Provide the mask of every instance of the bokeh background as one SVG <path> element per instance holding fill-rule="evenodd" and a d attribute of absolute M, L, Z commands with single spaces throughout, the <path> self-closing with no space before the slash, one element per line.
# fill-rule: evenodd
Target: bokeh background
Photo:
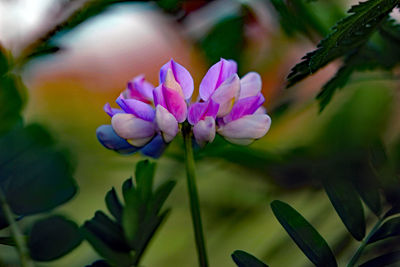
<path fill-rule="evenodd" d="M 185 66 L 192 74 L 197 88 L 208 67 L 223 57 L 238 60 L 240 76 L 250 71 L 257 71 L 262 75 L 265 106 L 272 118 L 272 127 L 268 134 L 248 147 L 240 147 L 229 144 L 220 138 L 197 153 L 197 173 L 202 212 L 211 266 L 235 266 L 229 255 L 238 248 L 249 252 L 273 266 L 310 266 L 310 262 L 294 244 L 272 214 L 269 204 L 273 199 L 280 199 L 290 204 L 303 214 L 323 235 L 339 257 L 339 266 L 346 262 L 356 247 L 319 184 L 313 177 L 314 167 L 327 160 L 350 157 L 350 151 L 378 139 L 392 150 L 399 141 L 400 134 L 399 76 L 380 71 L 356 73 L 346 87 L 338 92 L 323 112 L 319 112 L 319 106 L 315 98 L 321 87 L 337 70 L 339 62 L 332 63 L 316 74 L 289 89 L 285 89 L 287 74 L 306 52 L 313 50 L 316 44 L 355 1 L 335 0 L 307 2 L 310 18 L 317 25 L 317 29 L 304 26 L 303 32 L 282 26 L 279 16 L 269 0 L 236 0 L 195 1 L 163 0 L 157 2 L 142 2 L 114 4 L 70 30 L 56 33 L 54 42 L 60 49 L 56 53 L 32 59 L 20 70 L 29 96 L 23 113 L 26 122 L 38 122 L 46 126 L 55 137 L 60 147 L 68 150 L 74 162 L 79 192 L 73 200 L 56 210 L 81 224 L 99 209 L 105 210 L 104 195 L 113 185 L 119 192 L 123 181 L 133 175 L 135 163 L 143 157 L 139 155 L 122 156 L 103 148 L 96 139 L 95 132 L 98 125 L 110 123 L 102 108 L 106 102 L 113 102 L 132 77 L 143 73 L 154 85 L 158 84 L 158 69 L 171 58 Z M 178 183 L 166 205 L 172 208 L 172 212 L 151 243 L 142 262 L 142 266 L 196 266 L 197 260 L 193 237 L 184 173 L 182 141 L 179 137 L 169 147 L 164 156 L 159 159 L 156 177 L 157 184 L 174 177 Z M 18 57 L 33 43 L 55 25 L 66 18 L 86 1 L 68 0 L 1 0 L 0 5 L 0 43 Z M 83 266 L 100 258 L 88 243 L 84 243 L 70 254 L 58 260 L 37 266 Z M 15 263 L 15 251 L 0 245 L 0 253 L 10 266 Z M 367 218 L 372 217 L 367 209 Z"/>

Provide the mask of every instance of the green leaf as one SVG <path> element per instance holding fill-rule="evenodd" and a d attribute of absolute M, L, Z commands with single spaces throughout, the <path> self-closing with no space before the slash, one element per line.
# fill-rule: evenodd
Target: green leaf
<path fill-rule="evenodd" d="M 155 170 L 155 163 L 150 163 L 150 161 L 148 160 L 144 160 L 137 163 L 136 168 L 135 174 L 136 184 L 137 191 L 140 192 L 140 197 L 141 195 L 142 200 L 146 202 L 150 200 L 152 193 L 152 189 Z"/>
<path fill-rule="evenodd" d="M 400 251 L 396 251 L 394 252 L 388 253 L 377 257 L 367 261 L 359 266 L 360 267 L 376 267 L 381 266 L 379 267 L 387 266 L 400 261 Z"/>
<path fill-rule="evenodd" d="M 379 228 L 371 237 L 368 241 L 368 243 L 372 243 L 389 237 L 396 236 L 400 235 L 400 217 L 396 217 L 388 220 L 383 224 L 379 227 Z"/>
<path fill-rule="evenodd" d="M 33 226 L 30 232 L 28 243 L 31 257 L 35 260 L 40 261 L 51 261 L 61 257 L 67 254 L 82 243 L 82 236 L 79 228 L 76 223 L 61 216 L 52 216 L 38 221 Z"/>
<path fill-rule="evenodd" d="M 13 238 L 14 237 L 0 237 L 0 244 L 3 245 L 11 246 L 15 246 L 15 242 Z"/>
<path fill-rule="evenodd" d="M 122 190 L 124 201 L 127 202 L 127 196 L 131 190 L 135 191 L 135 189 L 132 178 L 128 178 L 130 179 L 125 180 L 122 186 Z"/>
<path fill-rule="evenodd" d="M 276 200 L 271 203 L 272 210 L 275 216 L 304 254 L 317 266 L 325 267 L 332 266 L 337 266 L 336 260 L 330 248 L 327 243 L 319 233 L 314 228 L 309 222 L 304 219 L 300 213 L 287 204 L 278 200 Z"/>
<path fill-rule="evenodd" d="M 345 178 L 329 176 L 322 179 L 323 185 L 328 196 L 336 211 L 346 227 L 355 239 L 359 241 L 362 240 L 365 235 L 365 227 L 366 229 L 363 207 L 357 192 L 350 181 Z"/>
<path fill-rule="evenodd" d="M 331 33 L 319 43 L 316 50 L 307 54 L 303 57 L 303 61 L 296 65 L 292 70 L 288 77 L 288 87 L 289 87 L 301 80 L 314 73 L 335 59 L 363 46 L 369 39 L 371 35 L 397 4 L 398 0 L 370 0 L 368 1 L 359 3 L 358 5 L 352 6 L 348 12 L 351 14 L 337 23 L 333 28 Z"/>
<path fill-rule="evenodd" d="M 258 259 L 252 255 L 246 252 L 240 250 L 236 250 L 231 256 L 233 260 L 236 264 L 239 267 L 268 267 L 268 266 Z"/>
<path fill-rule="evenodd" d="M 72 198 L 77 193 L 77 186 L 72 176 L 73 169 L 70 162 L 65 153 L 58 151 L 52 147 L 52 141 L 47 132 L 42 127 L 35 125 L 17 129 L 0 139 L 0 185 L 5 193 L 7 201 L 14 213 L 18 215 L 29 215 L 48 211 L 64 203 Z M 14 166 L 23 166 L 23 168 L 17 168 Z"/>
<path fill-rule="evenodd" d="M 121 223 L 122 219 L 122 213 L 123 207 L 119 199 L 115 190 L 115 188 L 112 188 L 106 195 L 105 199 L 106 205 L 108 209 L 110 212 L 119 223 Z"/>
<path fill-rule="evenodd" d="M 96 233 L 91 231 L 91 227 L 87 227 L 86 222 L 83 229 L 83 231 L 85 238 L 99 254 L 110 262 L 115 264 L 116 266 L 127 267 L 131 266 L 131 264 L 133 260 L 130 254 L 118 251 L 98 237 Z"/>
<path fill-rule="evenodd" d="M 169 195 L 174 187 L 175 187 L 176 183 L 175 181 L 168 181 L 158 187 L 154 194 L 150 208 L 154 214 L 158 214 Z"/>

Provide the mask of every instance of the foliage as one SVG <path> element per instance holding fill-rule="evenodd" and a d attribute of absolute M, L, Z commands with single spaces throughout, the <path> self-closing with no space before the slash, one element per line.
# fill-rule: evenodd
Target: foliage
<path fill-rule="evenodd" d="M 155 169 L 155 164 L 145 160 L 138 163 L 136 167 L 135 178 L 135 184 L 131 178 L 125 181 L 122 186 L 122 192 L 124 200 L 124 204 L 122 204 L 114 188 L 109 191 L 105 198 L 107 207 L 113 218 L 110 218 L 101 211 L 97 211 L 92 219 L 85 222 L 83 229 L 85 237 L 94 248 L 109 264 L 117 266 L 138 266 L 142 256 L 148 244 L 156 231 L 169 213 L 168 209 L 162 211 L 162 207 L 167 198 L 175 185 L 175 181 L 168 181 L 153 190 L 153 181 Z M 102 266 L 103 262 L 99 262 L 91 266 Z"/>

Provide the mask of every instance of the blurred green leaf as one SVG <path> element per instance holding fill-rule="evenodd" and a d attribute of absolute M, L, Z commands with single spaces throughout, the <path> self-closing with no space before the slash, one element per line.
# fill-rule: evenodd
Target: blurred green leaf
<path fill-rule="evenodd" d="M 310 223 L 303 218 L 303 216 L 290 206 L 282 201 L 276 200 L 271 203 L 272 211 L 280 223 L 303 252 L 316 266 L 326 267 L 331 266 L 337 266 L 336 260 L 330 248 L 327 243 L 319 233 L 314 228 Z"/>
<path fill-rule="evenodd" d="M 236 250 L 231 256 L 233 260 L 236 264 L 239 267 L 268 267 L 268 266 L 252 255 L 246 252 L 240 250 Z"/>
<path fill-rule="evenodd" d="M 388 253 L 377 257 L 367 261 L 359 266 L 360 267 L 378 267 L 388 266 L 392 264 L 400 261 L 400 251 L 396 251 L 394 252 Z"/>
<path fill-rule="evenodd" d="M 135 174 L 136 184 L 137 191 L 141 192 L 141 196 L 142 200 L 146 202 L 151 198 L 152 192 L 153 181 L 155 170 L 155 163 L 150 163 L 150 161 L 148 160 L 137 162 Z"/>
<path fill-rule="evenodd" d="M 115 190 L 115 188 L 112 188 L 106 195 L 105 200 L 107 207 L 107 208 L 117 221 L 117 222 L 121 223 L 122 221 L 122 217 L 123 207 L 119 199 Z"/>
<path fill-rule="evenodd" d="M 15 242 L 13 238 L 11 237 L 0 237 L 0 244 L 3 245 L 11 246 L 15 246 Z"/>
<path fill-rule="evenodd" d="M 240 63 L 241 59 L 242 52 L 244 44 L 244 19 L 242 15 L 231 15 L 224 18 L 216 24 L 204 38 L 200 42 L 200 46 L 204 52 L 206 57 L 211 65 L 219 61 L 221 58 L 232 59 Z"/>
<path fill-rule="evenodd" d="M 398 0 L 370 0 L 351 7 L 349 11 L 350 15 L 339 21 L 333 28 L 331 33 L 319 43 L 316 50 L 307 54 L 303 57 L 303 61 L 296 65 L 292 70 L 288 77 L 288 88 L 313 73 L 317 71 L 333 60 L 361 47 L 368 41 L 370 36 L 398 3 Z"/>
<path fill-rule="evenodd" d="M 400 235 L 400 217 L 396 217 L 388 220 L 380 226 L 378 230 L 374 233 L 368 241 L 368 243 L 372 243 L 390 237 Z"/>
<path fill-rule="evenodd" d="M 31 125 L 24 128 L 19 128 L 0 138 L 0 185 L 5 193 L 7 201 L 14 213 L 18 215 L 28 215 L 48 211 L 64 203 L 72 198 L 77 193 L 77 186 L 72 176 L 73 169 L 69 160 L 65 154 L 55 149 L 52 145 L 52 141 L 49 134 L 40 126 L 35 125 Z M 23 166 L 23 168 L 18 168 L 15 166 Z"/>
<path fill-rule="evenodd" d="M 365 227 L 366 229 L 363 207 L 357 192 L 350 181 L 346 178 L 342 177 L 336 177 L 333 175 L 322 179 L 323 185 L 328 196 L 336 211 L 340 217 L 344 224 L 348 230 L 356 240 L 361 241 L 365 235 Z M 334 173 L 338 175 L 338 173 Z"/>
<path fill-rule="evenodd" d="M 51 261 L 61 257 L 67 254 L 78 246 L 79 246 L 82 241 L 82 236 L 79 228 L 76 223 L 61 216 L 52 216 L 35 222 L 30 232 L 28 244 L 31 256 L 34 260 L 41 261 Z"/>

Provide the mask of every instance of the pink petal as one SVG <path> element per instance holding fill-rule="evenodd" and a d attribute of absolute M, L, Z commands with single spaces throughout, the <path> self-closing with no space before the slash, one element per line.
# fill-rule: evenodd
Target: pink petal
<path fill-rule="evenodd" d="M 154 136 L 155 132 L 155 123 L 151 122 L 138 118 L 131 114 L 124 113 L 120 113 L 113 116 L 111 122 L 113 128 L 117 135 L 123 138 L 128 140 L 128 142 L 135 146 L 141 147 L 145 144 Z"/>
<path fill-rule="evenodd" d="M 250 115 L 255 113 L 264 102 L 265 100 L 261 93 L 257 93 L 259 94 L 255 96 L 252 96 L 240 99 L 235 103 L 231 111 L 228 115 L 223 118 L 225 123 L 236 120 L 246 115 Z"/>
<path fill-rule="evenodd" d="M 254 72 L 251 72 L 242 77 L 240 82 L 241 86 L 239 99 L 257 95 L 257 94 L 261 92 L 262 86 L 262 82 L 261 77 L 258 73 Z"/>
<path fill-rule="evenodd" d="M 162 90 L 166 104 L 168 110 L 176 119 L 179 123 L 181 123 L 186 120 L 187 112 L 187 105 L 183 97 L 176 91 L 170 88 L 163 86 L 162 85 Z"/>
<path fill-rule="evenodd" d="M 208 100 L 217 88 L 227 79 L 237 72 L 237 65 L 235 61 L 222 59 L 212 66 L 208 71 L 204 77 L 201 82 L 199 91 L 200 95 L 200 98 L 204 100 Z"/>
<path fill-rule="evenodd" d="M 161 67 L 160 72 L 160 83 L 164 83 L 166 79 L 167 75 L 168 69 L 171 69 L 173 73 L 175 80 L 179 83 L 182 88 L 183 94 L 185 99 L 190 99 L 192 95 L 194 88 L 194 86 L 193 79 L 188 71 L 181 65 L 177 63 L 171 59 L 171 60 Z"/>
<path fill-rule="evenodd" d="M 178 123 L 174 116 L 166 109 L 160 105 L 159 104 L 156 108 L 156 121 L 158 129 L 160 130 L 164 141 L 168 143 L 171 142 L 178 132 L 179 131 L 178 124 Z"/>
<path fill-rule="evenodd" d="M 231 111 L 234 101 L 238 98 L 240 89 L 240 80 L 236 73 L 228 79 L 223 83 L 221 85 L 214 93 L 212 96 L 212 100 L 219 104 L 219 108 L 218 112 L 217 117 L 222 117 L 226 115 Z"/>
<path fill-rule="evenodd" d="M 251 115 L 247 115 L 241 118 L 228 123 L 218 129 L 217 132 L 233 143 L 242 144 L 246 144 L 250 143 L 254 139 L 258 139 L 264 136 L 268 131 L 270 127 L 271 121 L 270 117 L 266 114 L 255 114 Z"/>
<path fill-rule="evenodd" d="M 200 120 L 199 122 L 194 125 L 193 130 L 194 136 L 196 140 L 196 141 L 200 146 L 204 146 L 207 142 L 211 142 L 214 140 L 215 136 L 215 119 L 211 117 L 207 117 L 203 120 Z"/>

